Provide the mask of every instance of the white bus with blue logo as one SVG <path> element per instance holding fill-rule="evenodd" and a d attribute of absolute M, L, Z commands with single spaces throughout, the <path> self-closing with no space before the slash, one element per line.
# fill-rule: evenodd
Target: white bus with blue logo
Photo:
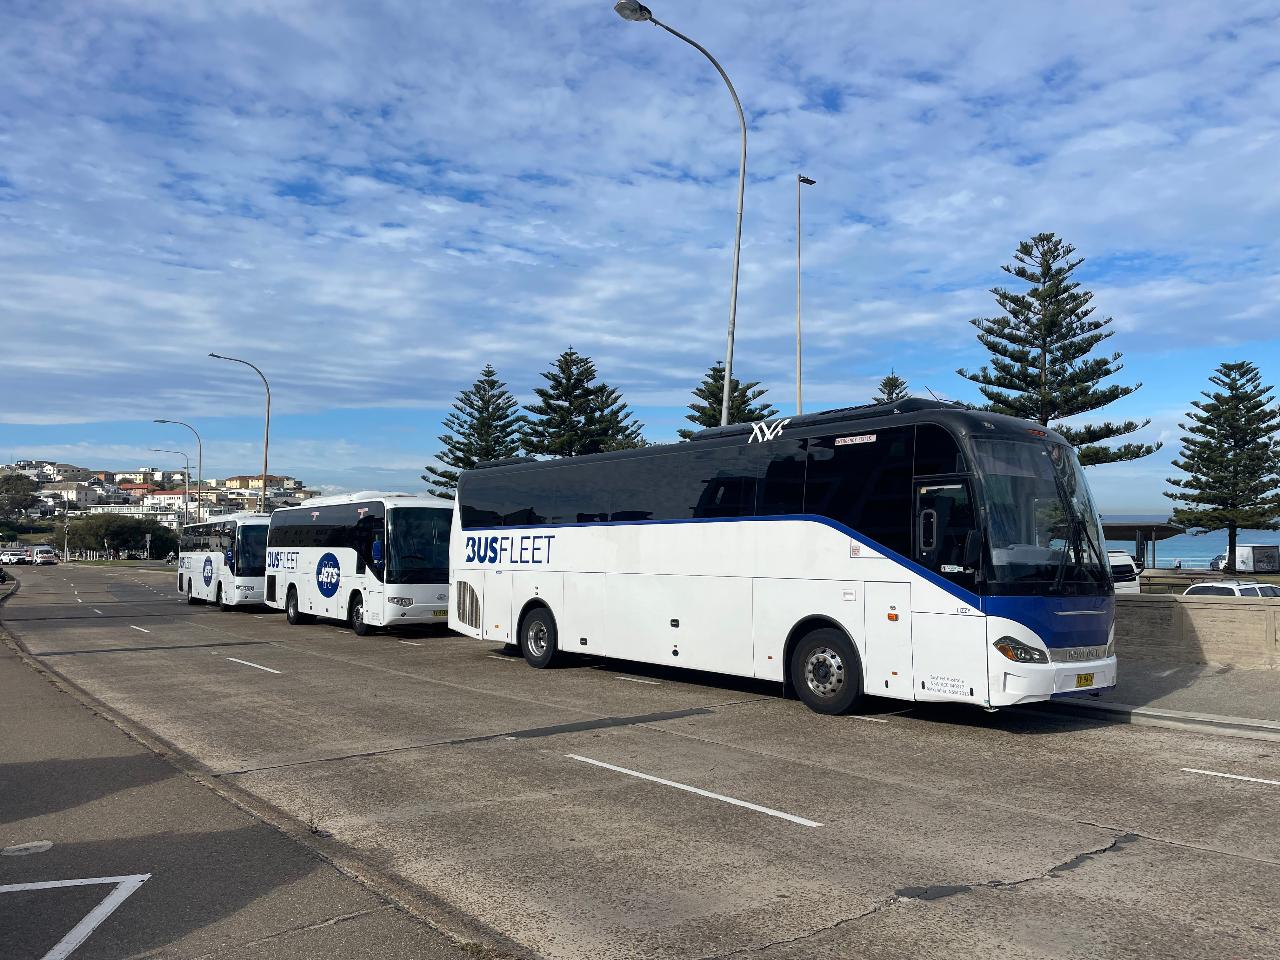
<path fill-rule="evenodd" d="M 1026 421 L 933 401 L 910 399 L 895 404 L 848 408 L 778 421 L 705 429 L 688 442 L 551 461 L 504 460 L 461 476 L 451 546 L 452 628 L 473 638 L 518 645 L 529 665 L 542 668 L 573 652 L 778 681 L 817 712 L 844 713 L 865 694 L 911 701 L 952 701 L 992 708 L 1101 691 L 1115 684 L 1113 588 L 1100 523 L 1077 455 L 1061 436 Z"/>
<path fill-rule="evenodd" d="M 361 637 L 378 628 L 399 625 L 446 622 L 448 607 L 448 552 L 452 507 L 451 502 L 412 494 L 369 492 L 311 499 L 296 507 L 278 509 L 272 513 L 266 553 L 266 605 L 285 611 L 289 624 L 306 623 L 318 617 L 345 622 Z"/>
<path fill-rule="evenodd" d="M 178 590 L 185 595 L 189 604 L 214 603 L 226 611 L 238 606 L 261 605 L 264 599 L 265 555 L 269 517 L 258 513 L 236 513 L 209 522 L 184 526 L 181 531 L 178 564 Z"/>

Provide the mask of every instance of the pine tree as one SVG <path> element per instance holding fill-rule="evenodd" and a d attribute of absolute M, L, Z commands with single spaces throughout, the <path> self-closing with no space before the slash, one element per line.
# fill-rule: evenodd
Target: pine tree
<path fill-rule="evenodd" d="M 956 373 L 978 384 L 992 411 L 1035 421 L 1043 425 L 1097 410 L 1132 393 L 1141 386 L 1100 385 L 1122 369 L 1120 353 L 1099 357 L 1089 357 L 1094 348 L 1113 335 L 1111 318 L 1093 319 L 1092 294 L 1071 277 L 1084 258 L 1072 258 L 1075 248 L 1050 233 L 1042 233 L 1018 245 L 1013 264 L 1001 268 L 1030 286 L 1020 294 L 998 287 L 991 290 L 1006 316 L 970 320 L 978 330 L 978 339 L 991 353 L 991 364 L 974 373 L 960 368 Z M 1151 422 L 1147 420 L 1071 427 L 1055 422 L 1052 427 L 1076 447 L 1084 465 L 1133 460 L 1153 453 L 1160 446 L 1128 443 L 1109 448 L 1098 443 L 1130 434 Z"/>
<path fill-rule="evenodd" d="M 879 403 L 895 403 L 909 397 L 908 384 L 906 380 L 898 376 L 892 368 L 891 372 L 880 381 L 877 394 L 873 399 Z"/>
<path fill-rule="evenodd" d="M 519 436 L 523 418 L 518 412 L 518 403 L 497 377 L 495 368 L 490 364 L 486 364 L 477 380 L 467 389 L 459 393 L 443 425 L 448 432 L 438 438 L 445 448 L 437 457 L 440 467 L 427 466 L 422 479 L 430 485 L 434 494 L 443 498 L 453 499 L 460 472 L 475 467 L 478 463 L 514 456 L 519 452 L 520 442 Z"/>
<path fill-rule="evenodd" d="M 523 435 L 523 448 L 530 454 L 559 457 L 584 455 L 645 445 L 642 435 L 643 424 L 637 423 L 617 390 L 598 380 L 594 362 L 571 347 L 558 356 L 552 369 L 541 374 L 548 382 L 548 386 L 533 389 L 540 402 L 525 407 L 528 414 Z"/>
<path fill-rule="evenodd" d="M 1258 369 L 1250 362 L 1221 363 L 1209 381 L 1220 390 L 1202 391 L 1203 401 L 1191 401 L 1195 410 L 1187 413 L 1188 424 L 1178 424 L 1184 432 L 1180 457 L 1172 465 L 1188 475 L 1184 478 L 1170 478 L 1167 482 L 1177 489 L 1164 495 L 1183 505 L 1173 510 L 1173 522 L 1209 531 L 1228 529 L 1227 571 L 1234 572 L 1238 529 L 1280 529 L 1280 408 L 1273 406 L 1272 387 L 1263 385 Z"/>
<path fill-rule="evenodd" d="M 702 382 L 693 391 L 694 400 L 687 406 L 691 412 L 684 418 L 701 428 L 720 426 L 724 393 L 724 368 L 722 363 L 717 362 L 710 367 Z M 742 383 L 734 376 L 731 383 L 729 423 L 745 423 L 761 421 L 776 416 L 779 412 L 767 401 L 757 403 L 767 392 L 767 388 L 760 388 L 758 381 Z M 677 431 L 681 438 L 687 440 L 695 434 L 698 430 L 683 428 Z"/>

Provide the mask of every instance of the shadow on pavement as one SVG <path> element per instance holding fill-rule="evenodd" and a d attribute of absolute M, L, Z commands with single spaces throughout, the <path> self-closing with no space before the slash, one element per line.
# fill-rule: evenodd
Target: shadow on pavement
<path fill-rule="evenodd" d="M 134 755 L 71 759 L 51 759 L 0 764 L 0 823 L 6 824 L 30 818 L 66 811 L 122 791 L 159 782 L 176 775 L 175 770 L 162 759 L 153 755 L 140 753 Z"/>

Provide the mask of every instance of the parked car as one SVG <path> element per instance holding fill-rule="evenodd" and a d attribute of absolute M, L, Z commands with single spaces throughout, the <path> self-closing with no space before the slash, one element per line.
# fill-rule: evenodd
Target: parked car
<path fill-rule="evenodd" d="M 7 551 L 0 554 L 0 564 L 22 565 L 31 563 L 30 557 L 25 552 L 13 551 Z"/>
<path fill-rule="evenodd" d="M 1139 575 L 1140 571 L 1136 562 L 1132 556 L 1123 551 L 1109 551 L 1108 556 L 1115 593 L 1120 594 L 1136 594 L 1141 592 L 1141 587 Z"/>
<path fill-rule="evenodd" d="M 1219 554 L 1212 559 L 1208 568 L 1212 571 L 1221 571 L 1225 565 L 1226 559 L 1226 554 Z"/>
<path fill-rule="evenodd" d="M 1187 588 L 1183 596 L 1216 596 L 1280 598 L 1280 587 L 1269 584 L 1252 581 L 1225 580 L 1221 581 L 1197 583 Z"/>

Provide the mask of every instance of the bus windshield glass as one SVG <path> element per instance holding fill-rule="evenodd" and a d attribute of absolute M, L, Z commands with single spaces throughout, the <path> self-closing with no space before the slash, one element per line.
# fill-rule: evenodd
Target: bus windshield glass
<path fill-rule="evenodd" d="M 267 543 L 268 525 L 264 524 L 240 525 L 238 531 L 238 555 L 235 575 L 239 577 L 265 577 L 265 556 Z"/>
<path fill-rule="evenodd" d="M 397 507 L 387 511 L 388 544 L 385 583 L 392 584 L 446 583 L 448 579 L 448 546 L 452 512 L 445 509 L 422 507 Z"/>
<path fill-rule="evenodd" d="M 1051 441 L 1017 441 L 974 438 L 973 446 L 984 489 L 988 520 L 988 540 L 993 568 L 993 591 L 999 593 L 1002 588 L 1043 590 L 1050 593 L 1101 594 L 1110 591 L 1110 576 L 1100 521 L 1077 457 L 1070 447 Z"/>

